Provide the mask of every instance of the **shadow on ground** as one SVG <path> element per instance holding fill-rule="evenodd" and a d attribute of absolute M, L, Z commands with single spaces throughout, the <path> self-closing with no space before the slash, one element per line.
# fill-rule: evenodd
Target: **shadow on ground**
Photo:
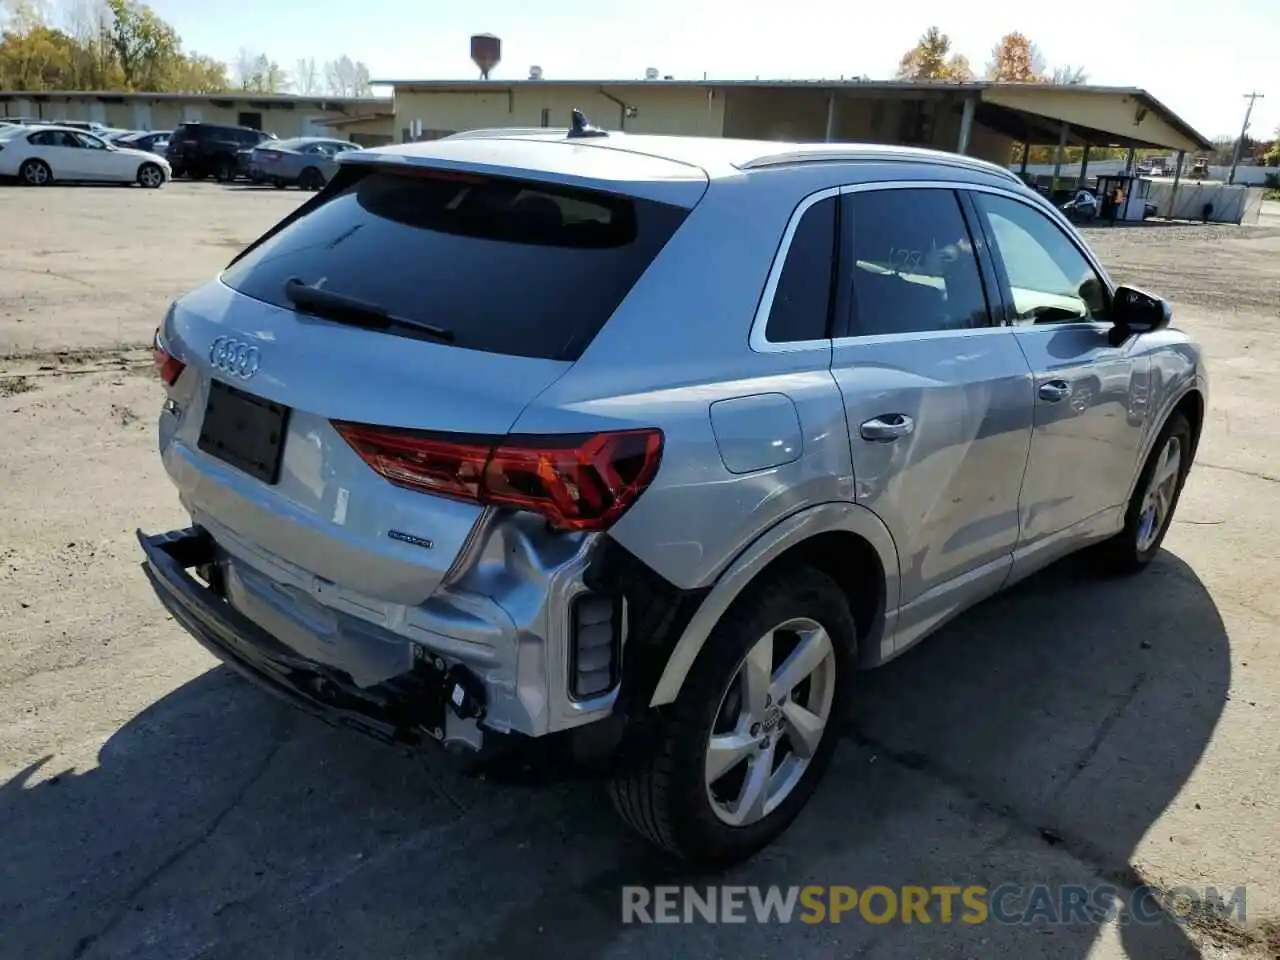
<path fill-rule="evenodd" d="M 623 831 L 597 788 L 579 783 L 535 790 L 464 779 L 292 713 L 219 668 L 190 682 L 135 718 L 102 745 L 95 768 L 54 773 L 43 760 L 0 787 L 0 955 L 10 957 L 248 958 L 253 957 L 515 957 L 546 949 L 568 957 L 701 956 L 1085 957 L 1099 932 L 1092 921 L 1057 927 L 946 924 L 874 925 L 854 916 L 837 925 L 622 925 L 623 885 L 711 882 L 681 874 Z M 1228 692 L 1228 638 L 1211 597 L 1189 566 L 1167 552 L 1138 579 L 1099 582 L 1073 564 L 1052 569 L 972 612 L 898 661 L 857 678 L 857 705 L 834 768 L 808 810 L 780 843 L 720 882 L 769 885 L 1091 884 L 1131 880 L 1130 853 L 1181 788 L 1206 747 Z M 1165 960 L 1198 955 L 1182 928 L 1167 921 L 1122 928 L 1129 956 Z"/>

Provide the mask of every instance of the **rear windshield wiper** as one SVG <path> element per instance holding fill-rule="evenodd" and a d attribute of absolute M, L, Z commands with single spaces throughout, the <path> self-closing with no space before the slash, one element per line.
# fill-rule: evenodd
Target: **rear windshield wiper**
<path fill-rule="evenodd" d="M 284 292 L 289 301 L 301 311 L 341 323 L 376 329 L 386 329 L 398 327 L 419 331 L 442 341 L 451 342 L 455 339 L 453 331 L 431 323 L 397 316 L 376 304 L 307 284 L 300 279 L 291 278 L 284 283 Z"/>

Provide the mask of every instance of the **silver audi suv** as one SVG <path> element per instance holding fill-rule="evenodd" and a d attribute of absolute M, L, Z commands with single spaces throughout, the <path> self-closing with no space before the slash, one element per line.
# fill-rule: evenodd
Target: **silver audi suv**
<path fill-rule="evenodd" d="M 723 865 L 746 857 L 783 832 L 816 789 L 839 737 L 852 672 L 891 660 L 968 606 L 1085 546 L 1101 570 L 1139 571 L 1159 549 L 1199 442 L 1208 386 L 1198 347 L 1170 325 L 1165 301 L 1113 281 L 1062 214 L 1003 169 L 971 158 L 905 148 L 645 136 L 600 131 L 578 114 L 568 131 L 490 131 L 345 155 L 332 182 L 238 255 L 218 277 L 174 303 L 156 334 L 156 363 L 167 394 L 158 426 L 160 454 L 192 522 L 188 529 L 139 537 L 153 589 L 178 622 L 232 668 L 308 711 L 392 743 L 438 745 L 478 766 L 512 750 L 570 759 L 604 773 L 621 816 L 653 842 L 691 861 Z"/>

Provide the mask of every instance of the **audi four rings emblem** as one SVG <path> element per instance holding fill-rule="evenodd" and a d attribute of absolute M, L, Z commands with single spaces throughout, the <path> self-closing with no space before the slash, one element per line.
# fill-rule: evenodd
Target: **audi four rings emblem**
<path fill-rule="evenodd" d="M 210 360 L 214 368 L 241 379 L 248 380 L 258 371 L 260 364 L 260 353 L 259 348 L 248 343 L 223 336 L 214 340 L 210 352 Z"/>

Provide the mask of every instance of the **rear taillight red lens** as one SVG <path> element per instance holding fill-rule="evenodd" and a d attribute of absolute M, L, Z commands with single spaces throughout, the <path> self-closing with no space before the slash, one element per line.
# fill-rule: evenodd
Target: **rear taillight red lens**
<path fill-rule="evenodd" d="M 153 343 L 153 349 L 154 361 L 158 376 L 168 386 L 172 386 L 185 368 L 185 364 L 170 354 L 165 347 L 161 338 L 160 331 L 157 327 Z"/>
<path fill-rule="evenodd" d="M 652 482 L 661 460 L 663 436 L 659 429 L 645 429 L 570 436 L 479 438 L 460 438 L 335 421 L 334 428 L 375 471 L 391 482 L 410 489 L 539 513 L 556 529 L 568 531 L 606 530 L 626 512 Z"/>

